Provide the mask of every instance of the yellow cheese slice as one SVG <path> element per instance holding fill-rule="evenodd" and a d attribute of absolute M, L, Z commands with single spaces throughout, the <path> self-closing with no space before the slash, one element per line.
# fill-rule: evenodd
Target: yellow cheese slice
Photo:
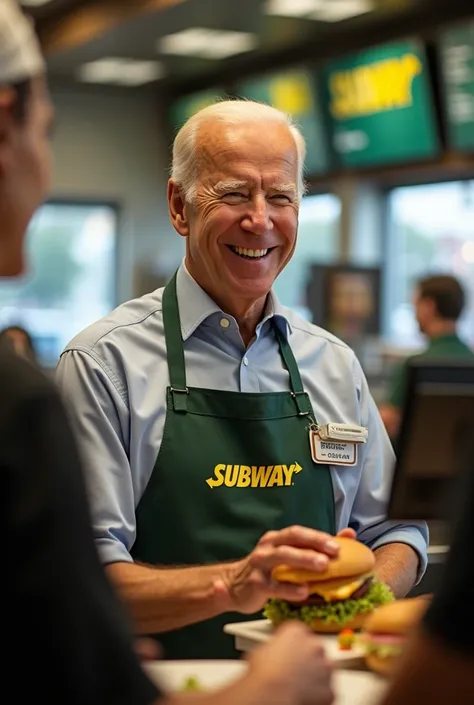
<path fill-rule="evenodd" d="M 370 573 L 351 580 L 350 578 L 341 578 L 310 584 L 310 594 L 316 594 L 320 596 L 328 602 L 347 599 L 358 589 L 362 586 L 365 581 L 372 575 Z"/>

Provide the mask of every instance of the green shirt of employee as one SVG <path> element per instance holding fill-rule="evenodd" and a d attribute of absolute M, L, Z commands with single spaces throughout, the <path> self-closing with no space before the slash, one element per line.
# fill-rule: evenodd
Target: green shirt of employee
<path fill-rule="evenodd" d="M 421 332 L 426 336 L 429 342 L 425 350 L 414 357 L 418 358 L 457 359 L 474 359 L 474 352 L 459 337 L 457 333 L 457 324 L 465 305 L 465 291 L 457 279 L 448 275 L 439 275 L 427 277 L 419 281 L 415 291 L 414 300 L 416 318 Z M 396 370 L 391 383 L 387 403 L 383 405 L 380 411 L 388 433 L 391 438 L 395 438 L 398 433 L 405 394 L 408 360 L 405 360 Z"/>

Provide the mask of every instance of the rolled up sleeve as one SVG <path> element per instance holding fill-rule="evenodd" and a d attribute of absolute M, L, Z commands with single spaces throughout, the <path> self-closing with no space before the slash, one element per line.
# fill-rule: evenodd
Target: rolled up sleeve
<path fill-rule="evenodd" d="M 360 449 L 363 456 L 361 476 L 351 514 L 350 525 L 356 530 L 359 539 L 373 549 L 392 543 L 403 543 L 412 547 L 420 557 L 417 584 L 423 576 L 427 566 L 427 552 L 429 536 L 428 528 L 425 522 L 402 523 L 387 520 L 387 508 L 392 486 L 395 462 L 395 457 L 392 447 L 360 366 L 358 370 L 361 381 L 361 413 L 362 423 L 369 429 L 368 442 Z"/>
<path fill-rule="evenodd" d="M 133 562 L 129 551 L 134 542 L 136 529 L 134 495 L 128 452 L 129 413 L 124 392 L 114 380 L 114 376 L 100 358 L 89 350 L 71 349 L 62 354 L 58 367 L 56 378 L 78 441 L 86 476 L 86 480 L 91 507 L 94 535 L 98 551 L 103 564 L 118 562 Z"/>

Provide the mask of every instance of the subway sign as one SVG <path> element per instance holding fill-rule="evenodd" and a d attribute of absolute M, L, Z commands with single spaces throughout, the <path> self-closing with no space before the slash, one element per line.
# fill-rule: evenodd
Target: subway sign
<path fill-rule="evenodd" d="M 443 96 L 447 120 L 448 136 L 450 144 L 455 149 L 470 151 L 474 151 L 474 20 L 459 26 L 450 28 L 443 33 L 440 42 L 440 53 L 442 73 L 444 84 Z"/>
<path fill-rule="evenodd" d="M 275 73 L 245 81 L 237 86 L 237 93 L 239 97 L 266 103 L 292 116 L 305 138 L 307 151 L 305 163 L 306 171 L 311 175 L 318 175 L 328 171 L 330 151 L 326 142 L 323 117 L 321 113 L 317 93 L 316 83 L 310 72 L 304 69 L 291 69 L 281 72 Z"/>
<path fill-rule="evenodd" d="M 406 41 L 372 48 L 328 63 L 323 70 L 323 87 L 332 146 L 341 165 L 353 167 L 387 164 L 434 157 L 439 150 L 435 111 L 431 91 L 428 67 L 423 47 L 418 42 Z"/>

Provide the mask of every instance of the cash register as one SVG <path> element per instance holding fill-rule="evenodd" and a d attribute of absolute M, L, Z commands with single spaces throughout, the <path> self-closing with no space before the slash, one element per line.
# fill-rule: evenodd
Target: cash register
<path fill-rule="evenodd" d="M 407 383 L 400 434 L 394 445 L 397 457 L 388 510 L 388 518 L 397 521 L 426 520 L 430 527 L 429 567 L 421 585 L 415 589 L 415 593 L 430 592 L 435 589 L 443 558 L 449 546 L 450 528 L 453 524 L 471 473 L 474 472 L 474 363 L 463 360 L 442 360 L 415 358 L 407 363 Z"/>

